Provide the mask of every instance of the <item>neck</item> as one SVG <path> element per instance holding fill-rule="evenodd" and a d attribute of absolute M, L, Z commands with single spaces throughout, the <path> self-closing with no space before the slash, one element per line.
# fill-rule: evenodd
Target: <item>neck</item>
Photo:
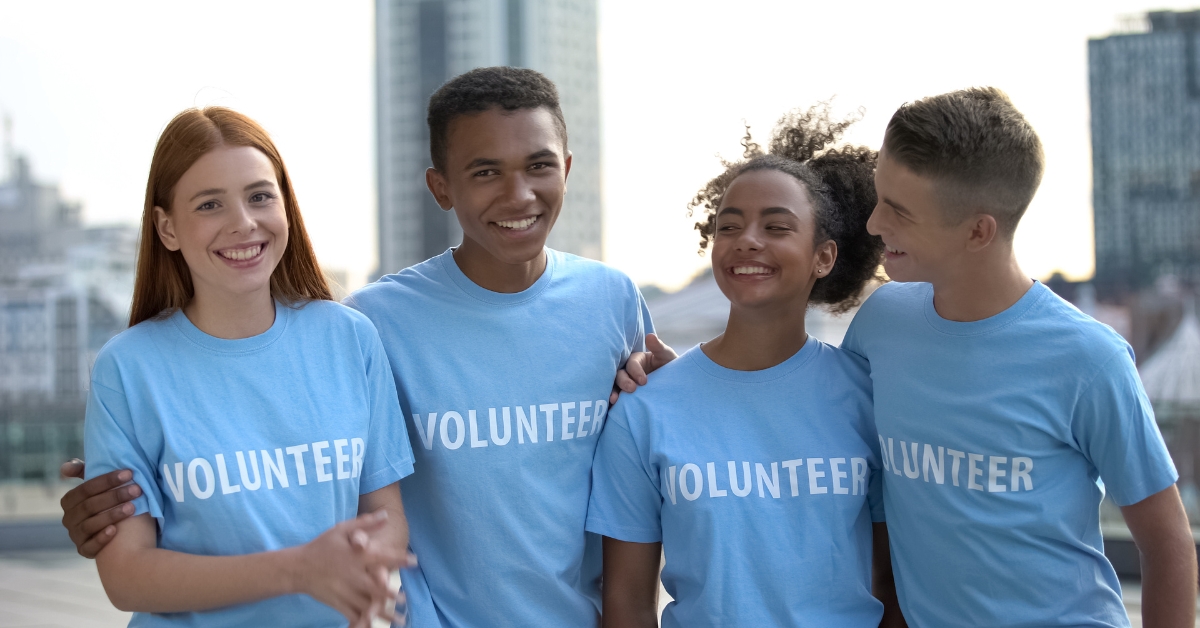
<path fill-rule="evenodd" d="M 477 243 L 465 236 L 461 245 L 454 250 L 453 258 L 460 270 L 473 282 L 483 288 L 497 293 L 517 293 L 529 289 L 541 276 L 547 267 L 547 259 L 544 247 L 534 258 L 524 262 L 508 263 L 498 259 Z"/>
<path fill-rule="evenodd" d="M 996 315 L 1008 309 L 1021 299 L 1034 282 L 1021 270 L 1010 245 L 995 255 L 965 260 L 951 276 L 933 283 L 934 291 L 934 307 L 940 317 L 951 321 L 968 322 L 982 320 Z"/>
<path fill-rule="evenodd" d="M 701 347 L 705 354 L 719 365 L 733 370 L 746 371 L 763 370 L 784 362 L 803 347 L 807 339 L 803 315 L 807 305 L 807 293 L 804 299 L 796 303 L 759 309 L 743 308 L 735 304 L 731 306 L 730 316 L 724 333 Z"/>
<path fill-rule="evenodd" d="M 183 308 L 183 312 L 196 327 L 207 334 L 221 339 L 238 339 L 247 338 L 264 333 L 273 325 L 275 318 L 275 306 L 269 286 L 249 294 L 239 295 L 217 295 L 197 285 L 195 294 L 189 303 Z"/>

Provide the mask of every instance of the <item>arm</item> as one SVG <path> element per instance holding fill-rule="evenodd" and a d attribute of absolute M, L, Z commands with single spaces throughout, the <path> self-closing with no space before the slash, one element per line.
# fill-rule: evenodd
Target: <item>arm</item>
<path fill-rule="evenodd" d="M 605 536 L 603 540 L 603 628 L 658 628 L 657 594 L 661 552 L 661 543 L 638 543 L 622 541 Z"/>
<path fill-rule="evenodd" d="M 873 530 L 872 567 L 872 594 L 884 604 L 884 612 L 880 624 L 880 628 L 906 628 L 907 624 L 900 610 L 891 561 L 887 527 L 885 522 L 876 522 L 872 524 Z"/>
<path fill-rule="evenodd" d="M 131 501 L 142 494 L 140 487 L 132 482 L 132 472 L 128 470 L 117 470 L 91 479 L 68 491 L 59 502 L 64 513 L 62 523 L 80 555 L 86 558 L 95 558 L 99 551 L 113 539 L 117 530 L 117 523 L 131 516 L 135 509 Z M 76 459 L 62 465 L 60 472 L 64 478 L 84 478 L 84 462 Z"/>
<path fill-rule="evenodd" d="M 655 333 L 646 334 L 646 347 L 649 352 L 634 352 L 628 359 L 624 367 L 618 371 L 613 390 L 610 396 L 610 405 L 616 403 L 620 392 L 633 393 L 638 386 L 644 386 L 648 381 L 648 374 L 677 358 L 677 354 L 673 349 L 662 342 Z"/>
<path fill-rule="evenodd" d="M 206 610 L 293 593 L 307 594 L 339 611 L 354 625 L 366 618 L 372 607 L 385 604 L 390 594 L 375 572 L 379 567 L 394 568 L 403 562 L 403 553 L 387 554 L 377 544 L 363 549 L 354 539 L 359 533 L 373 534 L 385 527 L 390 516 L 373 514 L 340 523 L 305 545 L 280 550 L 237 556 L 200 556 L 156 548 L 156 522 L 150 515 L 140 515 L 117 523 L 120 533 L 97 555 L 97 568 L 109 599 L 117 608 L 126 611 L 160 613 Z"/>
<path fill-rule="evenodd" d="M 1148 628 L 1191 627 L 1195 626 L 1197 590 L 1197 570 L 1196 549 L 1189 523 L 1176 486 L 1171 486 L 1139 502 L 1120 508 L 1141 555 L 1143 625 Z"/>

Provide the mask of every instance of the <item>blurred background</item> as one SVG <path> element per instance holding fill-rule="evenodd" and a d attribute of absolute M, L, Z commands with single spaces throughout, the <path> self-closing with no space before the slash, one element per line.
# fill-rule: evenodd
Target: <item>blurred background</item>
<path fill-rule="evenodd" d="M 110 608 L 88 562 L 73 558 L 59 519 L 59 463 L 82 453 L 82 416 L 90 366 L 99 347 L 123 328 L 128 315 L 145 180 L 156 137 L 173 115 L 187 107 L 224 104 L 250 114 L 272 133 L 289 167 L 321 263 L 343 293 L 458 244 L 457 223 L 433 204 L 422 182 L 428 159 L 424 103 L 446 79 L 477 66 L 531 66 L 559 85 L 574 161 L 566 204 L 550 246 L 616 265 L 642 286 L 663 339 L 681 349 L 720 333 L 729 309 L 701 258 L 686 204 L 726 158 L 738 158 L 745 124 L 761 142 L 784 111 L 832 99 L 834 114 L 862 116 L 845 140 L 878 148 L 889 115 L 905 101 L 976 84 L 1005 89 L 1043 137 L 1047 158 L 1046 176 L 1016 238 L 1017 253 L 1025 270 L 1129 340 L 1181 476 L 1180 486 L 1192 521 L 1200 521 L 1196 456 L 1200 446 L 1200 327 L 1194 310 L 1200 263 L 1200 16 L 1193 1 L 1098 0 L 1086 3 L 937 1 L 875 2 L 552 0 L 386 0 L 328 3 L 211 0 L 205 3 L 0 0 L 0 114 L 4 121 L 0 161 L 0 625 L 122 626 L 127 618 Z M 1127 598 L 1137 606 L 1137 555 L 1114 507 L 1104 506 L 1105 548 L 1128 580 Z M 851 320 L 814 310 L 806 315 L 811 333 L 836 345 Z"/>

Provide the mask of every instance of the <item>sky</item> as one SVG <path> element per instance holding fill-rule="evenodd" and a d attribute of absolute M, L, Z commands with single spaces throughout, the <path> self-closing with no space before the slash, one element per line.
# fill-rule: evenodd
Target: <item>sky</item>
<path fill-rule="evenodd" d="M 833 98 L 835 114 L 865 113 L 844 139 L 878 148 L 887 119 L 903 102 L 976 84 L 1005 89 L 1042 137 L 1048 160 L 1043 183 L 1015 238 L 1018 259 L 1031 276 L 1043 278 L 1058 270 L 1078 280 L 1092 274 L 1091 175 L 1087 81 L 1087 38 L 1110 34 L 1130 17 L 1151 9 L 1190 9 L 1200 2 L 1097 0 L 1081 3 L 1016 0 L 1006 2 L 928 1 L 843 3 L 775 0 L 708 1 L 598 0 L 606 260 L 642 283 L 677 289 L 706 265 L 686 211 L 687 201 L 720 167 L 718 155 L 736 159 L 745 121 L 763 141 L 783 112 Z M 29 156 L 38 179 L 59 183 L 66 197 L 82 203 L 88 224 L 135 223 L 140 215 L 147 171 L 156 138 L 173 114 L 186 107 L 219 104 L 236 107 L 269 129 L 288 164 L 321 264 L 345 271 L 352 287 L 362 282 L 375 265 L 373 2 L 326 3 L 208 0 L 200 12 L 192 2 L 0 1 L 0 111 L 13 119 L 15 149 Z"/>

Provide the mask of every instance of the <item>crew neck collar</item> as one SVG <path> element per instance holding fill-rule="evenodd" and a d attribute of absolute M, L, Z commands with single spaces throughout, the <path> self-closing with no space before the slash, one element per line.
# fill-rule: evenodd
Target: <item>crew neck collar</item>
<path fill-rule="evenodd" d="M 224 339 L 213 336 L 201 330 L 190 321 L 181 308 L 173 313 L 169 319 L 186 339 L 203 348 L 224 353 L 246 353 L 260 350 L 274 343 L 286 330 L 293 310 L 276 300 L 275 305 L 275 318 L 270 328 L 260 334 L 246 338 L 236 339 Z"/>
<path fill-rule="evenodd" d="M 514 293 L 504 293 L 491 291 L 478 285 L 463 273 L 453 256 L 454 249 L 450 248 L 436 259 L 455 285 L 470 297 L 483 302 L 496 305 L 512 305 L 522 303 L 536 298 L 550 283 L 558 263 L 557 256 L 553 250 L 545 248 L 546 266 L 540 277 L 529 287 L 522 291 Z"/>
<path fill-rule="evenodd" d="M 759 383 L 772 381 L 785 377 L 811 360 L 818 350 L 817 346 L 820 341 L 810 334 L 800 349 L 787 359 L 780 363 L 765 369 L 750 371 L 746 371 L 730 369 L 718 364 L 706 355 L 702 349 L 702 345 L 697 345 L 686 353 L 684 357 L 689 359 L 703 371 L 714 377 L 725 380 L 742 383 Z"/>
<path fill-rule="evenodd" d="M 934 293 L 932 284 L 926 284 L 924 299 L 924 315 L 931 327 L 942 333 L 959 336 L 974 336 L 994 332 L 1018 321 L 1039 301 L 1050 291 L 1042 282 L 1034 280 L 1033 284 L 1019 300 L 1007 309 L 993 316 L 976 321 L 963 322 L 944 319 L 938 314 L 934 305 Z"/>

